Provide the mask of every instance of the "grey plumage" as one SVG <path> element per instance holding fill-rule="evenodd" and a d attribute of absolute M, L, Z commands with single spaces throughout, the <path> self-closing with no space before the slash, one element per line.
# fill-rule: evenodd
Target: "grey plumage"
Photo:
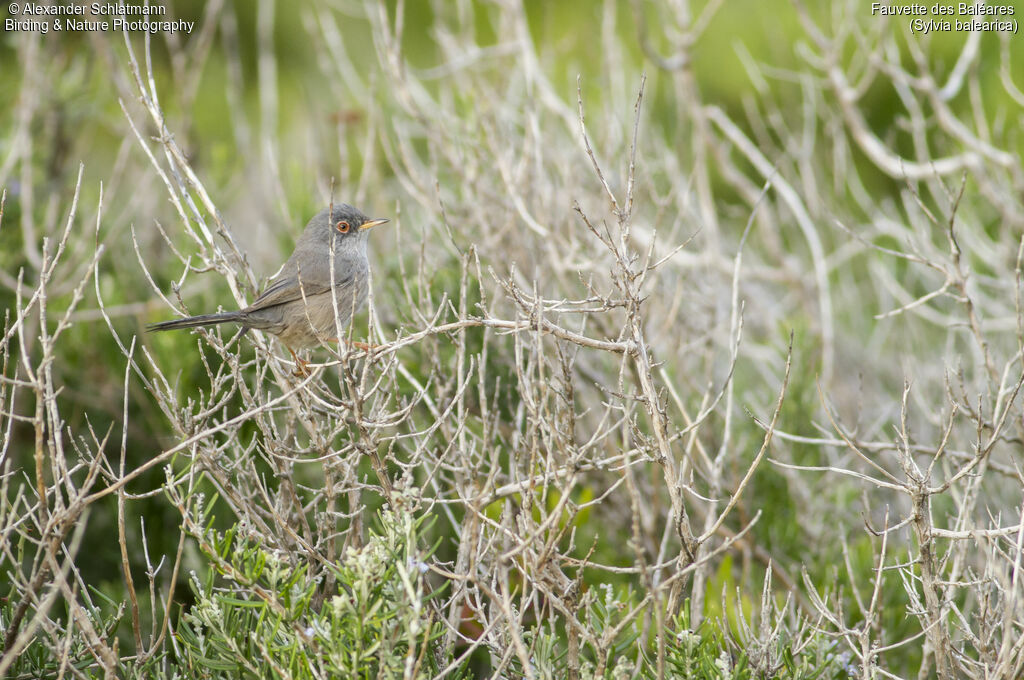
<path fill-rule="evenodd" d="M 237 311 L 206 314 L 153 324 L 147 327 L 150 332 L 215 325 L 225 323 L 237 323 L 246 328 L 264 330 L 278 337 L 291 350 L 315 346 L 338 335 L 338 329 L 347 327 L 353 314 L 365 303 L 368 291 L 369 266 L 367 255 L 367 229 L 389 220 L 370 220 L 358 210 L 345 203 L 322 211 L 310 220 L 277 278 L 250 306 Z M 333 287 L 331 266 L 333 257 Z"/>

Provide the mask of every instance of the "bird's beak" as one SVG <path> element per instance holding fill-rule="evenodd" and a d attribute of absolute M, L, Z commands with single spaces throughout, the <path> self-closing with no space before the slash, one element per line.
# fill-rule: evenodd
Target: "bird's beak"
<path fill-rule="evenodd" d="M 383 224 L 389 222 L 389 219 L 374 219 L 368 221 L 364 223 L 360 226 L 360 230 L 366 230 L 378 225 Z"/>

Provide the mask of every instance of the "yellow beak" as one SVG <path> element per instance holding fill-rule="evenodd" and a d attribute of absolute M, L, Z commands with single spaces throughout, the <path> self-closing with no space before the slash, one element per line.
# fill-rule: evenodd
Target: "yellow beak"
<path fill-rule="evenodd" d="M 368 221 L 364 223 L 360 226 L 360 230 L 364 230 L 369 229 L 375 226 L 389 222 L 389 219 L 374 219 Z"/>

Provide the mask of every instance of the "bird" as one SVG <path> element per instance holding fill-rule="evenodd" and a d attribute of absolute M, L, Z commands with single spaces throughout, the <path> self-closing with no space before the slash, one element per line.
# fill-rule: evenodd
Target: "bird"
<path fill-rule="evenodd" d="M 364 304 L 369 291 L 368 229 L 390 221 L 386 219 L 371 219 L 349 204 L 334 204 L 315 215 L 308 223 L 297 241 L 293 252 L 274 281 L 248 306 L 239 310 L 192 316 L 148 325 L 147 330 L 153 332 L 237 323 L 245 330 L 254 329 L 266 331 L 279 339 L 295 360 L 298 375 L 307 373 L 306 363 L 297 356 L 295 350 L 310 348 L 337 339 L 338 329 L 346 327 L 353 316 Z"/>

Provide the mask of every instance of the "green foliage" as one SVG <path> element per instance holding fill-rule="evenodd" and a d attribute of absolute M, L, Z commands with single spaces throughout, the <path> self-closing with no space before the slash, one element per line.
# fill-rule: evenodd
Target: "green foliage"
<path fill-rule="evenodd" d="M 7 673 L 9 678 L 30 678 L 37 680 L 59 677 L 62 673 L 66 674 L 69 666 L 79 670 L 91 667 L 94 663 L 86 638 L 78 631 L 66 639 L 65 657 L 61 658 L 54 654 L 52 642 L 46 635 L 33 635 L 28 645 L 17 657 Z M 112 631 L 125 611 L 121 609 L 114 614 L 103 614 L 97 609 L 91 609 L 86 616 L 88 625 L 99 631 Z M 16 613 L 18 602 L 5 591 L 0 598 L 0 631 L 7 631 Z"/>
<path fill-rule="evenodd" d="M 177 654 L 123 660 L 118 670 L 126 678 L 168 677 L 211 680 L 233 678 L 427 678 L 455 662 L 454 678 L 473 677 L 458 648 L 445 657 L 435 643 L 444 633 L 434 604 L 441 591 L 431 585 L 426 561 L 432 552 L 418 548 L 427 523 L 410 515 L 386 510 L 380 513 L 380 530 L 370 532 L 365 546 L 348 549 L 341 560 L 317 577 L 309 564 L 291 564 L 289 555 L 266 549 L 255 536 L 245 536 L 237 525 L 222 535 L 208 528 L 199 542 L 210 568 L 205 579 L 193 573 L 191 583 L 196 604 L 182 614 L 176 629 Z M 721 619 L 708 619 L 694 632 L 683 614 L 665 628 L 664 661 L 668 677 L 744 680 L 820 680 L 853 677 L 855 670 L 847 655 L 834 654 L 829 639 L 821 635 L 795 651 L 784 631 L 767 652 L 755 644 L 760 665 L 726 632 Z M 609 659 L 600 660 L 586 647 L 580 651 L 579 672 L 582 679 L 658 678 L 657 640 L 645 639 L 634 624 L 617 633 Z M 527 632 L 524 641 L 531 651 L 532 672 L 539 678 L 565 678 L 569 673 L 565 634 L 551 620 Z M 634 592 L 608 586 L 589 590 L 582 601 L 589 630 L 599 638 L 613 629 L 621 614 L 638 604 Z M 12 667 L 11 677 L 53 678 L 59 676 L 61 663 L 43 637 L 36 637 Z M 90 624 L 109 635 L 124 621 L 126 611 L 111 599 L 97 597 L 112 613 L 93 609 Z M 69 663 L 85 671 L 92 665 L 85 637 L 77 628 L 67 643 Z M 14 607 L 8 599 L 0 608 L 0 626 L 7 627 Z M 514 658 L 505 677 L 523 677 L 524 671 Z"/>
<path fill-rule="evenodd" d="M 348 549 L 339 564 L 330 566 L 325 579 L 311 575 L 309 564 L 290 565 L 288 556 L 263 548 L 254 538 L 242 538 L 236 528 L 222 536 L 208 534 L 209 558 L 217 567 L 204 584 L 193 578 L 196 603 L 184 617 L 177 634 L 184 654 L 183 665 L 198 678 L 311 678 L 328 676 L 350 678 L 429 677 L 451 661 L 438 659 L 432 644 L 443 632 L 431 603 L 437 594 L 427 581 L 425 555 L 416 548 L 422 520 L 384 510 L 380 516 L 381 532 L 371 534 L 365 546 Z"/>
<path fill-rule="evenodd" d="M 857 670 L 846 655 L 835 654 L 832 650 L 834 645 L 823 636 L 797 650 L 793 640 L 784 635 L 770 644 L 770 649 L 754 647 L 756 655 L 730 644 L 717 619 L 706 620 L 697 631 L 690 630 L 686 616 L 680 616 L 669 629 L 666 641 L 666 664 L 669 677 L 734 680 L 837 680 L 854 677 Z M 651 678 L 658 676 L 649 669 L 642 677 Z"/>

